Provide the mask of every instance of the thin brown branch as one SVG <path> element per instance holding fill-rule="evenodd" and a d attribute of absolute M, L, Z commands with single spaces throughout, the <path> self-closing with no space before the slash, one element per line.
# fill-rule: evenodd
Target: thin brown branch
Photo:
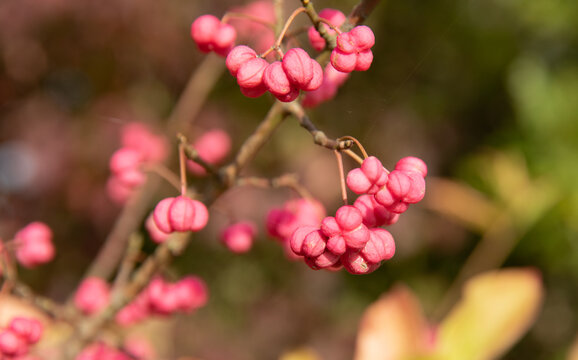
<path fill-rule="evenodd" d="M 365 21 L 373 11 L 378 4 L 380 0 L 361 0 L 359 4 L 354 7 L 351 13 L 348 17 L 346 24 L 344 24 L 348 26 L 343 26 L 342 29 L 347 30 L 356 26 L 364 23 Z"/>

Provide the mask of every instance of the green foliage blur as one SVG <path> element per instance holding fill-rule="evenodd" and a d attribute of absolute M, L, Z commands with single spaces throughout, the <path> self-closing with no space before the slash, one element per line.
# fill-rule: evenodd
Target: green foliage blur
<path fill-rule="evenodd" d="M 210 304 L 193 315 L 175 319 L 168 342 L 173 343 L 176 355 L 193 354 L 203 359 L 271 359 L 300 346 L 312 346 L 324 360 L 352 359 L 357 324 L 364 309 L 395 283 L 405 283 L 419 296 L 428 317 L 434 322 L 446 313 L 441 302 L 458 300 L 447 293 L 472 252 L 489 237 L 494 236 L 480 256 L 494 267 L 531 266 L 541 271 L 546 292 L 542 310 L 530 332 L 506 355 L 505 359 L 564 359 L 578 332 L 578 102 L 578 2 L 567 0 L 483 0 L 397 1 L 381 1 L 366 23 L 376 32 L 375 61 L 368 72 L 353 74 L 334 100 L 309 111 L 312 121 L 331 137 L 353 135 L 388 168 L 401 157 L 411 155 L 423 158 L 429 166 L 428 180 L 447 179 L 474 192 L 493 210 L 486 227 L 469 226 L 428 199 L 412 208 L 390 229 L 396 240 L 397 256 L 370 276 L 355 276 L 344 273 L 314 272 L 301 263 L 287 261 L 279 244 L 267 237 L 263 226 L 256 245 L 248 255 L 233 255 L 218 243 L 218 228 L 228 220 L 219 207 L 216 224 L 196 238 L 170 270 L 170 277 L 194 272 L 207 280 L 211 293 Z M 3 0 L 0 5 L 0 236 L 6 239 L 29 221 L 42 220 L 54 227 L 58 258 L 40 271 L 22 270 L 20 276 L 41 293 L 63 301 L 75 287 L 121 210 L 107 199 L 104 188 L 108 174 L 108 158 L 118 145 L 118 130 L 123 123 L 141 120 L 161 127 L 195 69 L 204 58 L 189 37 L 190 22 L 203 13 L 221 16 L 230 7 L 244 4 L 240 1 L 65 1 Z M 299 171 L 331 213 L 340 205 L 336 164 L 328 151 L 317 148 L 293 119 L 288 119 L 251 166 L 250 173 L 272 176 Z M 235 150 L 263 118 L 273 98 L 248 99 L 241 95 L 233 78 L 224 72 L 195 123 L 198 132 L 217 125 L 232 133 Z M 262 224 L 268 209 L 259 207 L 260 202 L 279 206 L 290 197 L 289 192 L 247 190 L 247 196 L 230 202 L 251 208 L 234 210 L 237 216 L 247 215 Z M 39 153 L 37 175 L 30 180 L 11 155 L 14 148 Z M 312 0 L 317 9 L 333 7 L 349 13 L 356 1 Z M 445 209 L 468 204 L 468 198 L 449 198 L 442 193 Z M 285 0 L 286 14 L 301 4 L 297 0 Z M 473 206 L 462 214 L 465 218 L 480 211 Z M 155 244 L 148 242 L 144 250 L 152 253 Z M 330 170 L 323 174 L 315 173 L 315 167 Z M 299 36 L 300 43 L 307 47 L 306 36 Z M 8 175 L 23 172 L 23 178 Z"/>

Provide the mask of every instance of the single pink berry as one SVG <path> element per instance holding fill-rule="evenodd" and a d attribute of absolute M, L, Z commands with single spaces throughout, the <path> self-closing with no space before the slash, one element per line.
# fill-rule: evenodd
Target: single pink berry
<path fill-rule="evenodd" d="M 236 253 L 244 253 L 250 250 L 252 246 L 256 232 L 256 225 L 252 222 L 245 221 L 243 222 L 236 223 L 225 228 L 221 235 L 221 241 L 226 245 L 228 249 Z"/>
<path fill-rule="evenodd" d="M 189 312 L 204 306 L 208 300 L 208 290 L 205 282 L 199 276 L 186 276 L 178 282 L 175 285 L 173 290 L 177 299 L 178 308 L 182 311 Z"/>
<path fill-rule="evenodd" d="M 295 88 L 292 88 L 290 92 L 288 94 L 284 95 L 275 95 L 275 96 L 279 101 L 284 102 L 290 102 L 295 100 L 299 95 L 299 89 Z"/>
<path fill-rule="evenodd" d="M 106 185 L 106 191 L 111 200 L 117 204 L 121 205 L 125 203 L 130 197 L 134 191 L 134 187 L 130 185 L 125 183 L 116 176 L 112 176 L 108 178 Z"/>
<path fill-rule="evenodd" d="M 317 229 L 317 230 L 311 232 L 306 235 L 303 241 L 302 247 L 301 251 L 304 256 L 309 257 L 316 257 L 320 255 L 325 251 L 327 238 L 323 234 L 321 230 Z"/>
<path fill-rule="evenodd" d="M 296 229 L 293 233 L 290 238 L 290 245 L 291 249 L 295 254 L 299 255 L 303 255 L 303 245 L 305 241 L 306 236 L 310 233 L 318 230 L 318 228 L 313 226 L 301 226 Z"/>
<path fill-rule="evenodd" d="M 395 169 L 403 171 L 414 171 L 420 173 L 424 178 L 427 174 L 427 166 L 424 161 L 416 157 L 410 157 L 405 157 L 399 160 L 396 164 Z"/>
<path fill-rule="evenodd" d="M 263 83 L 258 86 L 253 88 L 240 87 L 240 90 L 243 95 L 250 98 L 256 98 L 261 96 L 267 91 L 267 87 Z"/>
<path fill-rule="evenodd" d="M 361 250 L 361 254 L 368 263 L 378 263 L 385 260 L 388 260 L 394 256 L 395 252 L 395 243 L 392 235 L 387 230 L 379 228 L 370 229 L 370 238 L 365 247 Z"/>
<path fill-rule="evenodd" d="M 367 71 L 370 67 L 372 63 L 373 59 L 373 54 L 371 50 L 367 49 L 357 54 L 355 69 L 355 71 Z"/>
<path fill-rule="evenodd" d="M 374 46 L 375 42 L 375 37 L 373 32 L 370 27 L 363 25 L 354 27 L 351 31 L 350 29 L 349 34 L 352 42 L 355 46 L 358 52 L 369 49 Z"/>
<path fill-rule="evenodd" d="M 393 170 L 388 176 L 387 188 L 395 199 L 403 200 L 410 190 L 412 182 L 410 177 L 406 173 L 399 170 Z"/>
<path fill-rule="evenodd" d="M 199 157 L 209 164 L 215 165 L 223 161 L 230 151 L 232 146 L 231 138 L 228 133 L 221 129 L 213 129 L 206 132 L 196 139 L 192 146 L 198 153 Z M 187 162 L 187 166 L 190 171 L 197 175 L 204 175 L 206 172 L 204 168 L 195 162 L 188 160 Z"/>
<path fill-rule="evenodd" d="M 312 59 L 311 58 L 311 62 L 313 70 L 313 75 L 311 80 L 306 86 L 302 88 L 302 90 L 307 91 L 312 91 L 316 90 L 322 85 L 323 81 L 323 70 L 321 66 L 316 60 Z"/>
<path fill-rule="evenodd" d="M 91 315 L 96 313 L 103 309 L 108 305 L 110 296 L 110 288 L 107 282 L 100 278 L 96 277 L 90 277 L 83 280 L 75 294 L 74 299 L 74 305 L 86 315 Z"/>
<path fill-rule="evenodd" d="M 349 189 L 351 189 L 354 193 L 359 194 L 367 194 L 373 185 L 373 184 L 367 177 L 364 173 L 361 168 L 356 168 L 349 171 L 349 172 L 346 178 L 346 183 Z"/>
<path fill-rule="evenodd" d="M 292 85 L 287 76 L 280 61 L 275 61 L 267 66 L 264 72 L 263 77 L 263 81 L 268 90 L 275 96 L 281 96 L 289 94 L 292 90 Z"/>
<path fill-rule="evenodd" d="M 220 23 L 220 26 L 218 30 L 214 35 L 213 44 L 214 50 L 217 54 L 226 57 L 234 46 L 237 35 L 235 28 L 229 24 Z"/>
<path fill-rule="evenodd" d="M 256 58 L 247 61 L 242 64 L 239 69 L 237 73 L 237 81 L 240 87 L 247 88 L 257 88 L 263 85 L 263 75 L 265 70 L 269 64 L 265 59 L 260 58 Z"/>
<path fill-rule="evenodd" d="M 52 241 L 52 231 L 47 225 L 41 222 L 33 222 L 28 225 L 16 233 L 14 238 L 17 244 L 16 251 L 16 257 L 19 263 L 26 267 L 33 267 L 50 261 L 54 258 L 55 250 Z"/>
<path fill-rule="evenodd" d="M 353 38 L 349 32 L 345 32 L 338 35 L 336 41 L 337 49 L 341 52 L 347 54 L 352 54 L 356 52 L 358 48 L 357 47 L 355 43 L 355 39 Z"/>
<path fill-rule="evenodd" d="M 362 249 L 365 245 L 369 239 L 369 230 L 364 224 L 360 224 L 358 227 L 350 231 L 343 232 L 343 236 L 345 240 L 347 247 L 353 249 Z"/>
<path fill-rule="evenodd" d="M 347 249 L 347 245 L 344 237 L 340 234 L 330 237 L 327 241 L 327 245 L 326 243 L 327 250 L 334 254 L 339 255 L 341 255 L 346 252 Z"/>
<path fill-rule="evenodd" d="M 206 53 L 211 51 L 214 37 L 218 31 L 220 27 L 221 23 L 219 19 L 212 15 L 207 14 L 199 17 L 192 23 L 191 28 L 191 35 L 193 39 L 201 51 Z"/>
<path fill-rule="evenodd" d="M 0 355 L 4 355 L 9 357 L 22 355 L 28 352 L 28 346 L 25 340 L 17 334 L 9 330 L 5 330 L 0 333 Z"/>
<path fill-rule="evenodd" d="M 388 210 L 376 201 L 374 196 L 370 195 L 362 195 L 352 204 L 362 213 L 363 219 L 363 223 L 369 228 L 395 224 L 399 218 L 399 214 L 393 213 Z"/>
<path fill-rule="evenodd" d="M 337 222 L 335 217 L 333 217 L 329 216 L 324 218 L 321 223 L 321 229 L 323 232 L 325 236 L 330 237 L 341 234 L 341 229 L 338 223 Z"/>
<path fill-rule="evenodd" d="M 155 243 L 159 244 L 165 242 L 170 236 L 170 234 L 164 232 L 159 229 L 155 222 L 152 214 L 147 217 L 147 218 L 145 222 L 145 227 L 148 232 L 150 237 Z"/>
<path fill-rule="evenodd" d="M 332 253 L 327 250 L 320 255 L 316 257 L 304 257 L 305 262 L 308 266 L 314 270 L 325 269 L 330 267 L 336 264 L 340 260 L 340 256 Z"/>
<path fill-rule="evenodd" d="M 236 77 L 238 71 L 242 64 L 252 59 L 257 58 L 257 53 L 251 48 L 245 45 L 238 45 L 232 49 L 229 53 L 226 58 L 226 64 L 227 68 L 231 74 Z"/>
<path fill-rule="evenodd" d="M 26 341 L 27 344 L 34 344 L 38 342 L 42 336 L 43 328 L 42 324 L 38 320 L 31 318 L 20 317 L 16 317 L 11 320 L 9 324 L 8 329 L 16 334 Z"/>
<path fill-rule="evenodd" d="M 353 206 L 349 205 L 344 205 L 339 208 L 336 212 L 335 219 L 340 228 L 344 231 L 350 231 L 355 229 L 361 225 L 363 218 L 359 210 Z"/>
<path fill-rule="evenodd" d="M 209 213 L 207 207 L 201 202 L 197 200 L 192 200 L 193 205 L 195 214 L 194 218 L 190 225 L 190 230 L 194 232 L 202 230 L 207 224 L 209 219 Z"/>
<path fill-rule="evenodd" d="M 336 70 L 343 72 L 349 73 L 355 70 L 357 63 L 357 53 L 346 53 L 337 48 L 332 51 L 330 58 L 331 63 Z"/>
<path fill-rule="evenodd" d="M 312 61 L 306 51 L 300 48 L 292 48 L 285 53 L 282 62 L 283 68 L 290 82 L 300 89 L 306 88 L 312 79 L 314 74 L 314 71 Z"/>
<path fill-rule="evenodd" d="M 113 173 L 118 174 L 124 172 L 128 170 L 133 170 L 138 169 L 142 162 L 143 158 L 142 153 L 134 149 L 126 147 L 122 147 L 113 153 L 110 159 L 110 164 L 109 162 L 110 169 Z"/>
<path fill-rule="evenodd" d="M 372 272 L 376 270 L 380 267 L 380 263 L 368 263 L 365 259 L 360 252 L 352 251 L 347 251 L 341 258 L 341 262 L 347 271 L 352 274 L 367 274 Z"/>
<path fill-rule="evenodd" d="M 414 171 L 405 172 L 410 179 L 411 183 L 410 189 L 406 195 L 403 200 L 408 203 L 411 204 L 417 203 L 423 199 L 425 195 L 425 180 L 420 173 Z"/>
<path fill-rule="evenodd" d="M 165 137 L 160 135 L 156 135 L 149 127 L 142 123 L 138 122 L 129 122 L 121 128 L 121 141 L 122 147 L 132 149 L 138 152 L 141 156 L 143 162 L 150 162 L 157 163 L 165 160 L 168 155 L 169 150 L 167 141 Z"/>
<path fill-rule="evenodd" d="M 193 222 L 196 215 L 195 212 L 195 207 L 192 199 L 181 195 L 173 199 L 173 201 L 170 206 L 168 215 L 169 223 L 173 231 L 184 232 L 190 230 L 190 224 Z"/>
<path fill-rule="evenodd" d="M 153 211 L 153 218 L 158 229 L 165 233 L 172 233 L 173 231 L 169 218 L 169 211 L 174 199 L 173 197 L 169 197 L 162 200 L 158 203 Z"/>

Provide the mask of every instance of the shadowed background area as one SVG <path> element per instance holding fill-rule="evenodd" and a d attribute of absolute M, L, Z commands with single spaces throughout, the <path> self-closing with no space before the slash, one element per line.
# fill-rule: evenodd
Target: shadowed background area
<path fill-rule="evenodd" d="M 193 355 L 203 359 L 271 359 L 298 347 L 310 347 L 323 359 L 352 359 L 359 320 L 365 308 L 398 282 L 412 288 L 432 323 L 440 320 L 457 300 L 462 283 L 476 273 L 506 266 L 529 266 L 541 271 L 546 295 L 533 328 L 505 355 L 505 359 L 564 359 L 578 331 L 578 170 L 578 2 L 558 0 L 381 1 L 366 23 L 375 31 L 374 61 L 368 72 L 354 72 L 333 100 L 307 111 L 312 121 L 330 137 L 354 136 L 390 169 L 401 156 L 421 157 L 429 166 L 425 201 L 412 207 L 390 230 L 396 239 L 397 255 L 371 275 L 354 276 L 344 272 L 317 272 L 287 259 L 278 243 L 268 238 L 263 226 L 267 211 L 294 196 L 289 190 L 237 189 L 227 192 L 211 209 L 210 227 L 195 236 L 185 254 L 176 260 L 166 274 L 173 279 L 192 272 L 206 279 L 211 294 L 208 305 L 193 314 L 146 327 L 165 356 Z M 190 23 L 206 12 L 220 17 L 231 7 L 247 4 L 241 1 L 186 1 L 4 0 L 0 3 L 0 237 L 6 240 L 27 223 L 38 220 L 51 225 L 58 256 L 38 270 L 21 270 L 19 276 L 39 292 L 62 302 L 69 296 L 105 239 L 121 209 L 106 195 L 109 156 L 119 147 L 119 130 L 125 123 L 140 121 L 162 130 L 189 78 L 205 57 L 190 39 Z M 288 117 L 246 172 L 274 177 L 289 172 L 298 172 L 305 186 L 333 213 L 341 202 L 337 167 L 332 152 L 314 145 L 309 134 Z M 223 71 L 187 135 L 193 139 L 207 129 L 223 128 L 232 136 L 234 152 L 266 114 L 274 99 L 268 95 L 252 100 L 241 95 L 234 78 L 224 71 L 223 60 L 213 55 L 216 72 Z M 257 243 L 248 254 L 234 255 L 219 243 L 219 231 L 231 218 L 255 220 L 260 226 Z M 318 10 L 330 6 L 348 13 L 357 2 L 320 0 L 313 2 Z M 285 0 L 286 15 L 301 3 Z M 168 183 L 156 198 L 175 194 Z M 311 51 L 304 33 L 295 41 Z M 151 253 L 156 246 L 147 239 L 143 251 Z M 308 25 L 303 14 L 292 28 Z M 175 133 L 165 134 L 176 145 Z M 357 165 L 346 161 L 346 171 Z"/>

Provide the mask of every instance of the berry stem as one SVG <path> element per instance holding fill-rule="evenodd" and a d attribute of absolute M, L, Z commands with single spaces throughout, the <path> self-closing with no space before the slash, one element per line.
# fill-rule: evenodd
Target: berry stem
<path fill-rule="evenodd" d="M 338 169 L 339 169 L 340 183 L 341 188 L 342 198 L 344 205 L 348 205 L 347 192 L 346 188 L 346 184 L 344 172 L 343 161 L 342 156 L 340 152 L 334 149 L 334 153 L 337 159 Z"/>
<path fill-rule="evenodd" d="M 186 173 L 186 160 L 184 148 L 184 145 L 181 141 L 178 146 L 179 152 L 180 177 L 181 187 L 181 194 L 183 197 L 186 193 L 187 188 Z"/>
<path fill-rule="evenodd" d="M 339 140 L 350 140 L 354 142 L 358 147 L 362 153 L 364 159 L 365 159 L 369 156 L 368 155 L 366 151 L 360 142 L 355 138 L 351 136 L 344 136 L 338 139 Z"/>
<path fill-rule="evenodd" d="M 274 48 L 279 48 L 288 29 L 292 22 L 294 21 L 295 17 L 301 13 L 306 11 L 305 8 L 300 8 L 296 9 L 289 17 L 286 22 L 277 39 L 274 45 Z"/>

